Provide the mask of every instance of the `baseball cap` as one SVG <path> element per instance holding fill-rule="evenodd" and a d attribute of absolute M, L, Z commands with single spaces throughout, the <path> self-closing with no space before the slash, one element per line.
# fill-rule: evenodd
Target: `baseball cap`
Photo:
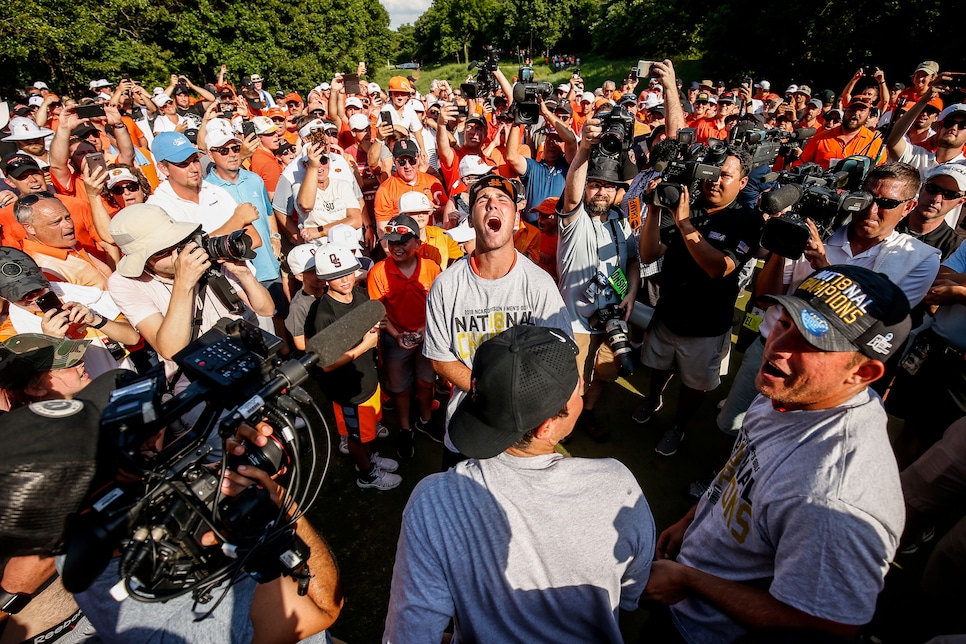
<path fill-rule="evenodd" d="M 378 83 L 370 82 L 367 86 L 367 93 L 371 95 L 372 94 L 376 94 L 381 93 L 381 88 Z"/>
<path fill-rule="evenodd" d="M 803 94 L 810 97 L 812 92 L 810 86 L 802 84 L 797 89 L 795 93 Z"/>
<path fill-rule="evenodd" d="M 177 132 L 170 131 L 160 133 L 155 136 L 151 144 L 151 152 L 158 161 L 168 161 L 178 163 L 184 161 L 199 151 L 184 134 Z"/>
<path fill-rule="evenodd" d="M 303 139 L 309 137 L 312 132 L 319 129 L 324 129 L 324 122 L 320 119 L 314 119 L 301 127 L 298 131 L 299 136 Z"/>
<path fill-rule="evenodd" d="M 176 86 L 172 93 L 173 96 L 184 95 L 190 95 L 191 91 L 188 87 L 184 86 Z"/>
<path fill-rule="evenodd" d="M 453 415 L 449 427 L 450 438 L 460 452 L 472 458 L 491 458 L 505 451 L 527 433 L 555 415 L 571 397 L 579 381 L 576 363 L 577 347 L 563 330 L 519 324 L 483 343 L 474 355 L 470 390 Z"/>
<path fill-rule="evenodd" d="M 131 205 L 119 211 L 111 220 L 109 230 L 111 235 L 124 255 L 117 264 L 117 271 L 123 276 L 133 278 L 139 277 L 143 272 L 146 261 L 153 254 L 173 246 L 184 240 L 201 228 L 198 224 L 174 221 L 160 206 L 145 203 Z"/>
<path fill-rule="evenodd" d="M 396 142 L 392 150 L 393 158 L 396 159 L 403 157 L 408 157 L 417 158 L 419 154 L 419 148 L 411 139 L 403 139 Z"/>
<path fill-rule="evenodd" d="M 557 90 L 565 93 L 570 91 L 571 87 L 569 83 L 562 83 L 557 86 Z"/>
<path fill-rule="evenodd" d="M 352 107 L 354 108 L 363 109 L 364 107 L 362 101 L 357 97 L 353 96 L 346 99 L 345 103 L 345 107 L 348 108 Z"/>
<path fill-rule="evenodd" d="M 952 178 L 956 183 L 960 191 L 966 191 L 966 166 L 956 163 L 944 163 L 933 168 L 926 173 L 926 180 L 939 176 L 946 176 Z"/>
<path fill-rule="evenodd" d="M 705 102 L 705 103 L 710 102 L 710 93 L 702 91 L 695 95 L 694 103 L 698 103 Z"/>
<path fill-rule="evenodd" d="M 322 126 L 326 133 L 337 133 L 338 129 L 334 122 L 330 121 L 326 119 L 321 119 Z"/>
<path fill-rule="evenodd" d="M 351 249 L 354 253 L 363 251 L 359 242 L 360 236 L 360 231 L 348 224 L 337 224 L 328 229 L 325 239 L 330 243 L 335 243 L 343 245 Z"/>
<path fill-rule="evenodd" d="M 265 135 L 274 133 L 279 129 L 278 125 L 268 117 L 264 116 L 255 116 L 252 120 L 255 127 L 255 133 L 258 135 Z"/>
<path fill-rule="evenodd" d="M 571 104 L 568 100 L 562 100 L 553 110 L 554 113 L 563 112 L 567 114 L 573 114 L 573 108 Z M 630 98 L 633 104 L 633 97 Z"/>
<path fill-rule="evenodd" d="M 596 96 L 591 92 L 584 92 L 580 98 L 580 102 L 585 103 L 589 103 L 593 104 L 596 100 Z"/>
<path fill-rule="evenodd" d="M 619 105 L 635 106 L 637 102 L 633 94 L 629 93 L 624 93 L 621 97 L 617 102 L 618 106 Z M 566 107 L 569 108 L 569 104 L 565 104 Z"/>
<path fill-rule="evenodd" d="M 119 184 L 128 182 L 139 183 L 137 178 L 130 169 L 123 167 L 116 167 L 108 170 L 108 177 L 106 187 L 109 189 Z"/>
<path fill-rule="evenodd" d="M 915 70 L 915 72 L 924 71 L 928 74 L 935 75 L 939 73 L 940 67 L 938 62 L 934 61 L 927 60 L 920 63 Z"/>
<path fill-rule="evenodd" d="M 709 104 L 717 105 L 718 101 L 718 97 L 714 94 L 710 94 L 707 99 Z"/>
<path fill-rule="evenodd" d="M 763 298 L 782 305 L 805 340 L 811 345 L 823 351 L 859 351 L 864 355 L 884 362 L 901 348 L 911 328 L 909 303 L 903 291 L 883 274 L 853 265 L 833 265 L 814 272 L 801 283 L 793 295 L 770 295 Z"/>
<path fill-rule="evenodd" d="M 405 214 L 416 212 L 424 212 L 434 210 L 434 206 L 427 196 L 421 192 L 411 191 L 403 194 L 400 198 L 398 204 L 398 213 Z"/>
<path fill-rule="evenodd" d="M 734 94 L 730 92 L 725 92 L 718 97 L 719 104 L 722 103 L 736 104 L 737 100 Z"/>
<path fill-rule="evenodd" d="M 863 96 L 856 96 L 849 102 L 846 108 L 858 107 L 871 108 L 870 103 L 868 98 Z"/>
<path fill-rule="evenodd" d="M 280 117 L 284 118 L 288 115 L 286 111 L 280 107 L 271 107 L 264 111 L 264 115 L 270 118 Z"/>
<path fill-rule="evenodd" d="M 48 85 L 45 82 L 41 81 L 37 81 L 33 83 L 32 87 L 36 89 L 49 89 Z"/>
<path fill-rule="evenodd" d="M 841 110 L 837 109 L 833 109 L 828 111 L 825 115 L 826 120 L 833 117 L 837 118 L 841 120 L 843 115 Z"/>
<path fill-rule="evenodd" d="M 414 98 L 407 101 L 407 106 L 411 107 L 414 111 L 419 112 L 425 112 L 425 107 L 421 101 Z"/>
<path fill-rule="evenodd" d="M 559 203 L 559 197 L 548 197 L 542 201 L 539 205 L 531 209 L 531 212 L 535 212 L 548 215 L 556 212 L 558 201 Z"/>
<path fill-rule="evenodd" d="M 460 177 L 473 176 L 479 176 L 489 174 L 495 168 L 485 163 L 479 155 L 467 155 L 460 161 L 458 169 Z"/>
<path fill-rule="evenodd" d="M 160 108 L 172 101 L 171 97 L 167 94 L 163 92 L 154 95 L 151 99 L 158 108 Z"/>
<path fill-rule="evenodd" d="M 476 238 L 476 232 L 474 228 L 470 226 L 467 217 L 463 217 L 458 224 L 458 225 L 445 231 L 447 235 L 457 243 L 462 243 Z"/>
<path fill-rule="evenodd" d="M 91 90 L 99 89 L 105 87 L 109 87 L 113 84 L 107 80 L 102 78 L 97 80 L 91 81 L 89 86 Z"/>
<path fill-rule="evenodd" d="M 419 225 L 413 218 L 405 214 L 400 214 L 391 218 L 386 224 L 385 229 L 387 232 L 382 238 L 382 240 L 389 241 L 407 241 L 411 238 L 419 238 Z M 409 230 L 407 232 L 403 232 L 399 230 L 394 231 L 394 227 L 402 227 Z"/>
<path fill-rule="evenodd" d="M 327 243 L 325 247 L 325 253 L 316 253 L 316 272 L 320 279 L 327 280 L 334 280 L 352 274 L 362 267 L 350 248 L 338 243 Z"/>
<path fill-rule="evenodd" d="M 40 167 L 35 158 L 24 153 L 16 152 L 4 157 L 2 161 L 2 169 L 5 175 L 15 179 L 18 179 L 25 174 L 32 171 L 39 171 Z"/>
<path fill-rule="evenodd" d="M 755 84 L 755 87 L 758 87 L 766 91 L 770 90 L 771 85 L 769 81 L 767 80 L 761 80 L 759 83 Z"/>
<path fill-rule="evenodd" d="M 9 128 L 10 134 L 3 139 L 5 141 L 23 141 L 44 138 L 53 134 L 52 130 L 38 126 L 34 119 L 23 117 L 15 117 L 9 120 Z"/>
<path fill-rule="evenodd" d="M 924 109 L 929 108 L 937 113 L 941 113 L 944 108 L 944 104 L 942 98 L 938 94 L 929 100 Z"/>
<path fill-rule="evenodd" d="M 486 188 L 497 188 L 506 194 L 516 202 L 516 190 L 513 184 L 507 179 L 498 175 L 486 175 L 471 186 L 469 193 L 469 205 L 472 206 L 475 202 L 477 197 L 482 190 Z"/>
<path fill-rule="evenodd" d="M 298 93 L 293 91 L 286 94 L 282 102 L 288 104 L 286 103 L 292 102 L 297 103 L 301 105 L 303 101 L 301 97 Z"/>
<path fill-rule="evenodd" d="M 351 116 L 348 121 L 350 130 L 368 130 L 370 125 L 369 119 L 363 114 L 356 114 Z"/>
<path fill-rule="evenodd" d="M 318 246 L 315 244 L 301 244 L 293 248 L 287 255 L 287 262 L 292 274 L 300 274 L 309 270 L 316 271 L 316 261 L 315 257 Z"/>
<path fill-rule="evenodd" d="M 34 95 L 29 97 L 27 102 L 28 106 L 33 107 L 39 107 L 43 105 L 44 99 L 38 95 Z"/>
<path fill-rule="evenodd" d="M 412 90 L 412 86 L 408 78 L 401 76 L 395 76 L 390 79 L 388 91 L 393 92 L 393 91 L 408 92 Z"/>
<path fill-rule="evenodd" d="M 241 138 L 235 134 L 230 122 L 226 119 L 220 118 L 214 118 L 209 121 L 206 126 L 206 130 L 205 141 L 209 149 L 213 147 L 221 147 L 233 140 L 241 142 Z"/>
<path fill-rule="evenodd" d="M 82 361 L 87 348 L 92 341 L 88 339 L 74 340 L 65 338 L 59 339 L 39 333 L 27 333 L 14 336 L 3 342 L 2 346 L 17 355 L 23 368 L 27 369 L 34 373 L 73 367 Z"/>
<path fill-rule="evenodd" d="M 942 121 L 948 116 L 957 113 L 966 113 L 966 103 L 958 103 L 951 105 L 942 110 L 938 117 L 938 120 Z"/>
<path fill-rule="evenodd" d="M 10 247 L 0 246 L 0 297 L 10 302 L 17 302 L 33 291 L 49 287 L 49 282 L 33 259 L 21 250 Z"/>
<path fill-rule="evenodd" d="M 485 118 L 482 114 L 472 113 L 467 116 L 465 121 L 465 125 L 469 125 L 472 121 L 478 124 L 485 130 L 486 130 L 488 126 Z"/>
<path fill-rule="evenodd" d="M 326 91 L 331 89 L 331 85 L 327 82 L 323 82 L 315 89 L 317 89 L 321 91 Z"/>
<path fill-rule="evenodd" d="M 824 106 L 823 102 L 819 99 L 815 98 L 816 99 L 810 99 L 807 103 L 807 105 L 810 105 L 815 107 L 818 109 L 822 109 Z"/>
<path fill-rule="evenodd" d="M 785 94 L 793 94 L 797 92 L 799 88 L 798 85 L 792 84 L 793 85 L 789 85 L 785 92 Z"/>

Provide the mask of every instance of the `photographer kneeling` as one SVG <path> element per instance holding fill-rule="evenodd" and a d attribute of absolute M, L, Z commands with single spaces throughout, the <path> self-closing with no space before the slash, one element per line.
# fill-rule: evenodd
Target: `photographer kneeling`
<path fill-rule="evenodd" d="M 124 254 L 108 283 L 111 296 L 128 319 L 165 362 L 166 374 L 170 380 L 178 370 L 171 358 L 223 317 L 238 318 L 257 324 L 256 315 L 272 316 L 274 304 L 267 290 L 240 258 L 247 256 L 244 240 L 226 237 L 200 238 L 200 225 L 177 222 L 157 205 L 139 204 L 121 210 L 111 221 L 110 230 Z M 213 246 L 218 246 L 217 256 L 212 256 Z"/>
<path fill-rule="evenodd" d="M 622 152 L 610 154 L 614 148 L 623 149 L 623 141 L 631 141 L 632 130 L 623 131 L 620 123 L 610 116 L 588 119 L 584 126 L 582 138 L 568 173 L 562 200 L 558 207 L 559 237 L 557 252 L 558 284 L 570 318 L 575 340 L 579 349 L 578 366 L 585 383 L 584 401 L 579 423 L 594 440 L 603 441 L 609 437 L 608 429 L 598 426 L 593 410 L 607 382 L 615 381 L 620 373 L 619 364 L 630 361 L 626 322 L 631 315 L 640 281 L 638 249 L 627 221 L 619 210 L 618 191 L 628 187 L 619 177 Z M 607 126 L 607 135 L 616 139 L 613 146 L 602 145 L 602 120 Z"/>

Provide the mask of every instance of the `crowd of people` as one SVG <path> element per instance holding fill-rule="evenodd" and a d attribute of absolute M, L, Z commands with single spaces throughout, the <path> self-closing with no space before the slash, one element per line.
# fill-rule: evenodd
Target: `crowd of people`
<path fill-rule="evenodd" d="M 78 413 L 111 393 L 99 380 L 161 366 L 173 395 L 190 385 L 174 357 L 223 318 L 241 319 L 283 339 L 282 356 L 303 356 L 309 339 L 375 299 L 387 314 L 340 357 L 312 372 L 335 417 L 339 449 L 363 491 L 398 488 L 417 449 L 416 431 L 444 446 L 440 472 L 418 482 L 402 517 L 384 637 L 389 642 L 492 641 L 621 641 L 618 613 L 651 601 L 653 632 L 690 642 L 723 642 L 765 628 L 813 630 L 854 638 L 870 620 L 895 553 L 922 547 L 963 500 L 966 453 L 966 224 L 966 104 L 957 101 L 961 77 L 924 60 L 904 83 L 887 83 L 881 68 L 861 68 L 839 94 L 795 83 L 779 96 L 767 80 L 683 83 L 668 60 L 626 77 L 587 87 L 578 70 L 537 103 L 538 117 L 522 124 L 511 80 L 496 68 L 493 95 L 474 98 L 438 79 L 422 94 L 411 77 L 393 76 L 385 87 L 365 80 L 365 65 L 302 92 L 269 90 L 258 73 L 233 86 L 224 67 L 211 84 L 177 74 L 151 92 L 129 77 L 93 80 L 87 97 L 61 97 L 40 80 L 3 111 L 0 171 L 0 405 L 8 412 L 5 433 L 22 445 L 0 465 L 3 493 L 22 485 L 31 424 Z M 2 636 L 35 641 L 225 640 L 326 641 L 343 603 L 338 569 L 322 537 L 301 517 L 297 533 L 312 547 L 313 580 L 306 593 L 292 578 L 237 585 L 215 621 L 192 622 L 190 601 L 137 610 L 110 599 L 116 565 L 75 600 L 60 586 L 51 553 L 12 538 L 27 517 L 3 514 Z M 672 379 L 680 381 L 673 423 L 655 442 L 659 456 L 685 458 L 697 411 L 731 368 L 736 374 L 717 415 L 721 446 L 713 477 L 691 485 L 696 507 L 659 534 L 640 484 L 619 460 L 571 458 L 562 448 L 576 428 L 599 443 L 609 441 L 612 419 L 596 412 L 605 389 L 636 363 L 647 369 L 649 389 L 626 422 L 653 425 Z M 762 196 L 790 181 L 858 202 L 832 231 L 804 221 L 800 257 L 785 257 L 762 242 L 767 221 L 796 218 L 800 200 L 765 209 Z M 923 582 L 940 622 L 956 629 L 966 528 L 963 518 L 938 539 Z M 745 291 L 754 334 L 739 363 L 730 360 L 737 299 Z M 667 167 L 683 167 L 695 151 L 713 169 L 667 194 Z M 225 493 L 248 484 L 278 488 L 266 474 L 251 467 L 234 472 Z M 262 446 L 274 430 L 263 423 L 237 436 Z M 784 143 L 766 162 L 750 133 Z M 905 422 L 890 442 L 886 412 Z M 557 69 L 579 65 L 579 57 L 553 56 Z M 837 184 L 814 184 L 808 177 L 833 175 Z"/>

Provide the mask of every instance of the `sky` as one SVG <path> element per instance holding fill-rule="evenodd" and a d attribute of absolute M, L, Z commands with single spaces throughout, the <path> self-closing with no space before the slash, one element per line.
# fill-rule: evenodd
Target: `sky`
<path fill-rule="evenodd" d="M 390 28 L 395 29 L 402 24 L 408 23 L 412 24 L 423 13 L 429 8 L 432 0 L 380 0 L 389 13 L 390 19 Z"/>

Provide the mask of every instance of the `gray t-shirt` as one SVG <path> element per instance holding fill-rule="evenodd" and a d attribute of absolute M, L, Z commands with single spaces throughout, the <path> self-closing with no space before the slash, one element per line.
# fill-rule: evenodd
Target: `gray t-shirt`
<path fill-rule="evenodd" d="M 631 233 L 626 219 L 622 218 L 617 210 L 611 209 L 606 221 L 601 221 L 599 217 L 588 215 L 582 202 L 570 215 L 560 217 L 557 253 L 557 273 L 559 277 L 559 289 L 565 303 L 574 333 L 593 333 L 588 320 L 596 311 L 609 304 L 619 304 L 622 298 L 612 287 L 594 288 L 592 293 L 588 293 L 588 288 L 599 272 L 609 278 L 619 267 L 626 277 L 629 260 L 638 259 L 638 241 Z"/>
<path fill-rule="evenodd" d="M 887 418 L 878 395 L 867 389 L 836 408 L 813 411 L 781 411 L 774 408 L 771 400 L 759 395 L 749 408 L 730 460 L 698 505 L 696 516 L 685 535 L 677 561 L 713 575 L 767 590 L 775 598 L 811 615 L 846 624 L 861 625 L 872 619 L 876 602 L 904 525 L 904 506 L 896 463 L 886 430 Z M 747 631 L 704 600 L 689 598 L 671 607 L 674 620 L 687 641 L 715 643 L 734 640 Z"/>
<path fill-rule="evenodd" d="M 557 328 L 565 331 L 572 337 L 569 320 L 559 293 L 550 275 L 518 252 L 515 264 L 506 276 L 495 280 L 483 279 L 474 272 L 469 257 L 457 261 L 435 279 L 427 298 L 426 309 L 427 317 L 423 355 L 431 360 L 448 361 L 460 361 L 472 370 L 474 353 L 483 342 L 513 326 L 524 324 Z M 448 405 L 445 426 L 466 393 L 456 387 Z M 450 451 L 457 451 L 446 436 L 445 442 Z"/>
<path fill-rule="evenodd" d="M 307 317 L 312 306 L 319 298 L 310 295 L 301 288 L 293 297 L 290 304 L 288 315 L 285 320 L 285 326 L 287 331 L 294 337 L 314 334 L 314 328 L 308 333 L 306 333 L 305 325 Z"/>
<path fill-rule="evenodd" d="M 648 579 L 655 546 L 655 526 L 650 510 L 634 475 L 614 459 L 568 458 L 555 454 L 526 458 L 502 454 L 490 459 L 465 461 L 445 472 L 426 477 L 416 486 L 403 514 L 403 524 L 397 548 L 384 641 L 396 644 L 438 642 L 451 616 L 457 620 L 454 642 L 621 642 L 617 609 L 634 610 Z"/>

